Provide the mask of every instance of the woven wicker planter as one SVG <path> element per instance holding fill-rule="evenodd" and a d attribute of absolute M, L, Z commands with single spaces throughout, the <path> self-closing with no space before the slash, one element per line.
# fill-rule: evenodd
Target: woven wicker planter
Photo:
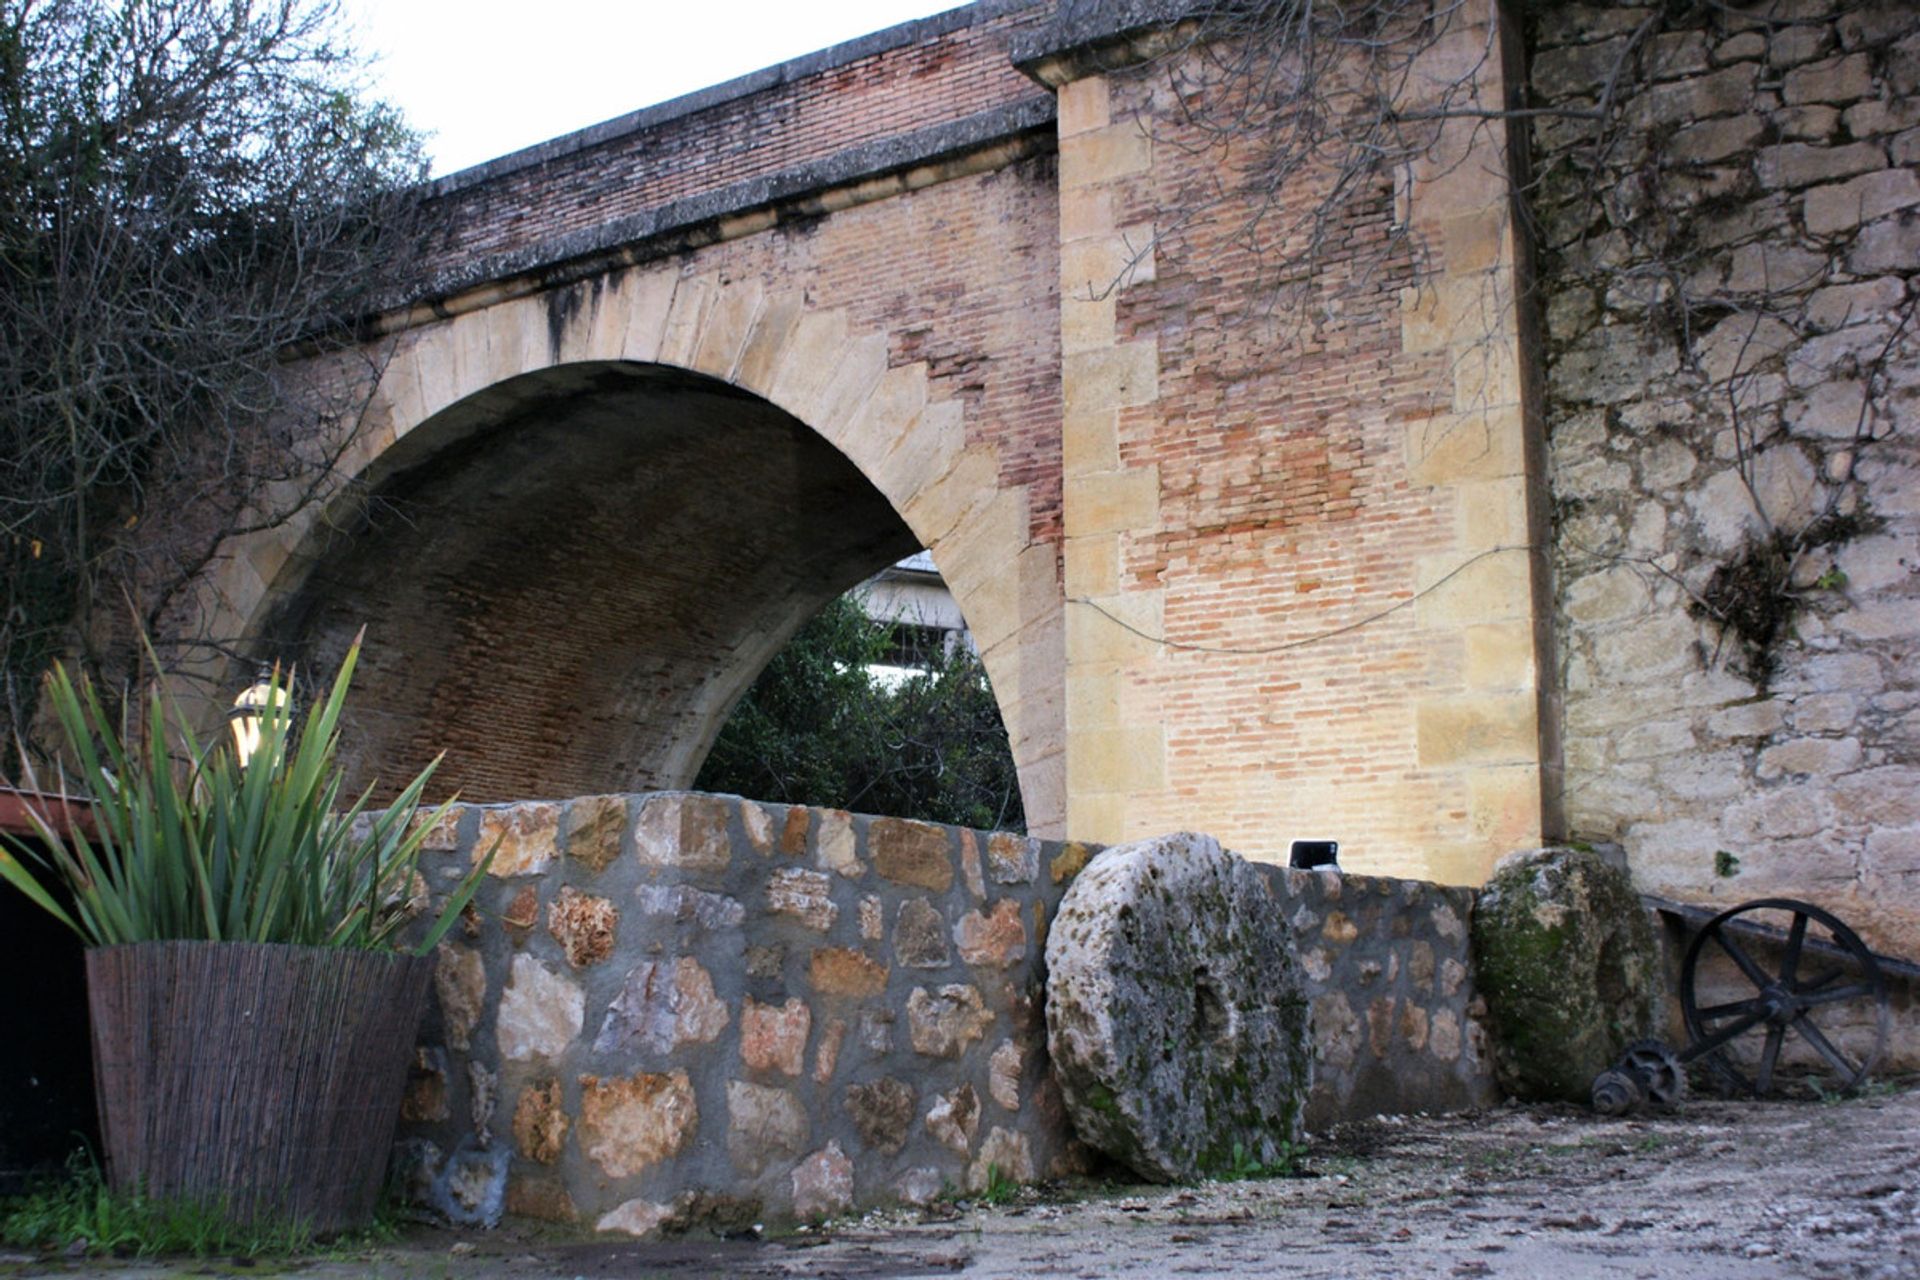
<path fill-rule="evenodd" d="M 237 1221 L 299 1221 L 320 1235 L 356 1227 L 369 1221 L 380 1191 L 432 965 L 431 959 L 391 953 L 252 943 L 156 942 L 91 949 L 86 957 L 98 1104 L 110 1178 L 116 1189 L 208 1204 Z"/>

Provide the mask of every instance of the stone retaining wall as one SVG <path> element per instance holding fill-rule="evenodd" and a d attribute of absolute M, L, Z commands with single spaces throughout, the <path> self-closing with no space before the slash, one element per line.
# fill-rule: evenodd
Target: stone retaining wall
<path fill-rule="evenodd" d="M 1910 3 L 1798 0 L 1762 6 L 1539 5 L 1531 83 L 1538 106 L 1585 108 L 1616 91 L 1626 127 L 1599 153 L 1589 124 L 1543 113 L 1534 130 L 1547 425 L 1550 439 L 1570 835 L 1623 844 L 1640 889 L 1718 907 L 1775 894 L 1807 899 L 1836 912 L 1881 951 L 1920 957 L 1920 509 L 1920 10 Z"/>
<path fill-rule="evenodd" d="M 1089 846 L 686 792 L 462 807 L 430 835 L 426 874 L 440 892 L 498 840 L 493 870 L 468 917 L 441 946 L 435 991 L 403 1111 L 402 1166 L 410 1195 L 463 1223 L 492 1222 L 505 1212 L 640 1234 L 677 1225 L 775 1222 L 983 1187 L 994 1174 L 1023 1181 L 1088 1169 L 1090 1155 L 1073 1139 L 1047 1068 L 1043 1014 L 1045 930 L 1068 882 L 1094 851 Z M 1321 1046 L 1310 1124 L 1378 1111 L 1453 1110 L 1491 1097 L 1465 966 L 1469 893 L 1409 882 L 1262 867 L 1299 935 Z"/>
<path fill-rule="evenodd" d="M 1473 986 L 1468 935 L 1475 891 L 1424 882 L 1260 865 L 1292 928 L 1316 1046 L 1315 1077 L 1305 1114 L 1308 1130 L 1320 1130 L 1338 1121 L 1372 1114 L 1455 1111 L 1490 1105 L 1498 1100 L 1481 1001 Z"/>

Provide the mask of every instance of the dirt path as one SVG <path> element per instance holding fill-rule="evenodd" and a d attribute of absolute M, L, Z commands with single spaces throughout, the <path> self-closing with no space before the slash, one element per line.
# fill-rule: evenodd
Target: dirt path
<path fill-rule="evenodd" d="M 1605 1120 L 1571 1108 L 1508 1108 L 1477 1116 L 1373 1121 L 1348 1127 L 1313 1145 L 1306 1176 L 1184 1188 L 1079 1188 L 998 1207 L 949 1205 L 929 1214 L 886 1213 L 766 1243 L 692 1238 L 660 1245 L 553 1241 L 508 1230 L 469 1238 L 425 1230 L 372 1255 L 305 1264 L 291 1270 L 301 1276 L 495 1280 L 500 1277 L 855 1277 L 957 1275 L 971 1278 L 1204 1276 L 1320 1278 L 1491 1276 L 1583 1280 L 1589 1277 L 1787 1278 L 1920 1276 L 1920 1087 L 1837 1104 L 1692 1101 L 1682 1115 Z M 0 1275 L 177 1276 L 285 1273 L 271 1267 L 60 1264 L 16 1258 L 0 1262 Z"/>

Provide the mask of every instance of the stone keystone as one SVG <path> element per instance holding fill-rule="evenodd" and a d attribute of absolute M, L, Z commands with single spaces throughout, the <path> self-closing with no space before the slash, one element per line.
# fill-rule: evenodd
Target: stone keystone
<path fill-rule="evenodd" d="M 1241 1161 L 1276 1163 L 1299 1138 L 1312 1061 L 1307 1005 L 1291 953 L 1292 933 L 1258 871 L 1207 836 L 1184 833 L 1112 847 L 1092 859 L 1065 895 L 1049 933 L 1046 1017 L 1054 1073 L 1080 1139 L 1153 1181 L 1181 1181 L 1224 1170 Z"/>

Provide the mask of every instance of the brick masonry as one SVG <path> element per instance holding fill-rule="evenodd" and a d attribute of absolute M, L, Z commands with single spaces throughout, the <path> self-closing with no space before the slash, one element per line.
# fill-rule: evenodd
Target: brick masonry
<path fill-rule="evenodd" d="M 462 808 L 429 836 L 428 881 L 442 890 L 497 842 L 495 861 L 468 920 L 441 945 L 433 1001 L 403 1107 L 402 1166 L 412 1195 L 467 1223 L 514 1213 L 643 1234 L 678 1225 L 796 1220 L 984 1187 L 992 1169 L 1021 1182 L 1092 1167 L 1073 1139 L 1047 1068 L 1043 1014 L 1045 929 L 1067 885 L 1096 849 L 1017 836 L 687 793 L 658 793 Z M 1302 973 L 1320 1032 L 1309 1123 L 1374 1113 L 1454 1109 L 1490 1100 L 1493 1091 L 1467 963 L 1468 892 L 1424 884 L 1268 868 L 1268 882 L 1299 938 Z"/>
<path fill-rule="evenodd" d="M 1626 86 L 1628 129 L 1606 175 L 1582 171 L 1569 122 L 1543 119 L 1522 139 L 1495 120 L 1441 133 L 1436 151 L 1355 205 L 1306 288 L 1311 326 L 1266 324 L 1260 262 L 1232 234 L 1243 208 L 1194 202 L 1213 178 L 1146 48 L 1051 27 L 1051 9 L 995 1 L 821 54 L 447 180 L 437 196 L 464 226 L 435 288 L 388 317 L 365 429 L 342 468 L 360 486 L 302 521 L 232 545 L 190 603 L 241 650 L 340 643 L 356 618 L 373 622 L 368 693 L 391 719 L 366 755 L 397 771 L 449 741 L 447 779 L 481 801 L 525 794 L 519 773 L 553 793 L 684 786 L 734 694 L 830 584 L 907 538 L 932 547 L 985 651 L 1037 835 L 1108 841 L 1198 827 L 1258 859 L 1283 860 L 1291 838 L 1337 838 L 1355 870 L 1477 884 L 1497 857 L 1559 833 L 1622 842 L 1644 887 L 1707 901 L 1790 891 L 1837 907 L 1886 949 L 1917 955 L 1914 384 L 1915 38 L 1910 5 L 1796 3 L 1791 22 L 1726 14 L 1660 28 Z M 688 458 L 677 524 L 613 479 L 649 468 L 671 400 L 584 403 L 584 381 L 661 368 L 825 442 L 873 489 L 729 494 L 756 477 L 723 448 Z M 1482 100 L 1583 104 L 1650 11 L 1630 6 L 1465 8 L 1433 58 L 1436 83 L 1472 67 Z M 581 485 L 506 484 L 444 507 L 436 552 L 416 557 L 402 528 L 357 567 L 334 536 L 411 493 L 456 492 L 476 440 L 588 432 L 604 450 Z M 1769 527 L 1793 534 L 1828 513 L 1853 522 L 1792 565 L 1777 672 L 1764 690 L 1693 601 Z M 532 541 L 598 503 L 587 531 L 518 582 L 484 535 L 513 527 Z M 1662 286 L 1632 238 L 1653 223 L 1686 229 L 1686 271 Z M 809 563 L 805 527 L 770 533 L 776 514 L 842 512 L 842 554 Z M 1526 142 L 1537 176 L 1532 274 L 1509 156 Z M 572 757 L 555 743 L 586 716 L 653 725 L 666 744 L 610 728 Z M 1582 228 L 1609 253 L 1604 280 L 1567 249 Z M 1279 217 L 1320 195 L 1310 179 L 1283 194 Z M 730 591 L 765 608 L 715 609 L 708 596 Z M 1694 301 L 1676 340 L 1675 283 Z"/>

